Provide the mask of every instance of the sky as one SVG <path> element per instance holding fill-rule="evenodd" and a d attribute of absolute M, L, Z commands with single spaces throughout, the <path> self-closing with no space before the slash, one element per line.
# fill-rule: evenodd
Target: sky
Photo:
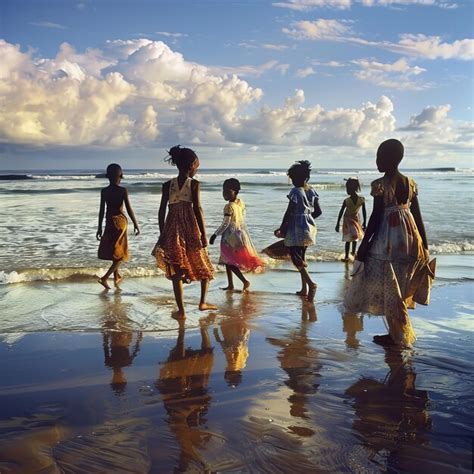
<path fill-rule="evenodd" d="M 284 168 L 297 159 L 310 159 L 315 167 L 372 168 L 378 143 L 388 138 L 399 138 L 406 147 L 406 167 L 473 167 L 473 118 L 474 0 L 137 0 L 1 0 L 0 11 L 0 170 L 56 169 L 101 169 L 113 160 L 128 168 L 163 168 L 167 149 L 176 144 L 196 149 L 204 168 Z"/>

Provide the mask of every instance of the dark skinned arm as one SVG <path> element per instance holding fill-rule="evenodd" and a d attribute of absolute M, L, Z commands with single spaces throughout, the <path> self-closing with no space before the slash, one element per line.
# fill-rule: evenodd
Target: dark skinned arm
<path fill-rule="evenodd" d="M 340 221 L 343 215 L 343 213 L 346 207 L 346 204 L 344 200 L 339 213 L 337 221 L 335 228 L 335 231 L 338 232 L 339 232 Z"/>
<path fill-rule="evenodd" d="M 192 181 L 192 189 L 193 209 L 201 234 L 201 242 L 203 247 L 207 247 L 207 242 L 205 226 L 204 218 L 200 201 L 200 183 L 197 181 Z"/>
<path fill-rule="evenodd" d="M 130 202 L 127 189 L 125 189 L 124 196 L 124 201 L 127 212 L 131 219 L 134 225 L 135 236 L 140 234 L 140 230 L 135 216 L 132 208 Z"/>
<path fill-rule="evenodd" d="M 421 236 L 423 243 L 424 248 L 428 251 L 428 243 L 425 229 L 420 210 L 417 196 L 415 195 L 412 199 L 410 207 L 411 212 L 413 216 L 419 232 Z"/>
<path fill-rule="evenodd" d="M 314 209 L 311 215 L 315 219 L 319 217 L 322 213 L 322 211 L 319 203 L 319 199 L 317 198 L 315 198 L 313 202 L 313 205 Z"/>
<path fill-rule="evenodd" d="M 160 236 L 160 241 L 164 230 L 166 214 L 167 206 L 169 199 L 169 186 L 170 186 L 169 182 L 165 182 L 162 187 L 162 193 L 160 205 L 158 215 L 158 220 Z"/>
<path fill-rule="evenodd" d="M 357 252 L 356 259 L 363 262 L 365 259 L 368 251 L 370 247 L 371 240 L 378 230 L 381 220 L 384 207 L 383 198 L 381 197 L 374 197 L 373 209 L 369 221 L 364 237 L 361 243 Z"/>
<path fill-rule="evenodd" d="M 363 224 L 363 229 L 366 230 L 367 213 L 366 211 L 365 200 L 362 205 Z"/>
<path fill-rule="evenodd" d="M 100 206 L 98 220 L 98 226 L 97 230 L 96 235 L 97 240 L 100 240 L 102 236 L 102 224 L 104 216 L 105 210 L 105 205 L 104 192 L 102 189 L 101 193 Z"/>

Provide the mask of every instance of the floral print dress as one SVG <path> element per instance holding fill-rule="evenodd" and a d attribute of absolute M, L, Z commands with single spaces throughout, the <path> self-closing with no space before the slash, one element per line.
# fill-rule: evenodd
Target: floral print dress
<path fill-rule="evenodd" d="M 410 209 L 411 201 L 418 191 L 414 180 L 408 179 L 409 186 L 408 201 L 402 205 L 397 203 L 395 192 L 395 184 L 385 177 L 373 181 L 371 195 L 383 198 L 384 208 L 379 228 L 374 236 L 362 269 L 354 274 L 344 298 L 344 304 L 349 311 L 354 313 L 361 312 L 385 316 L 389 333 L 393 341 L 397 344 L 410 347 L 416 339 L 407 310 L 413 309 L 415 304 L 411 296 L 411 283 L 416 271 L 427 260 L 421 237 Z"/>

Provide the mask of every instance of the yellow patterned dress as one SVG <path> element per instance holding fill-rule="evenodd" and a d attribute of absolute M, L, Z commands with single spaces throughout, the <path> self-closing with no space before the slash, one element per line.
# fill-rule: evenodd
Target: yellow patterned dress
<path fill-rule="evenodd" d="M 173 178 L 170 182 L 169 195 L 169 207 L 159 248 L 155 255 L 157 266 L 166 272 L 167 278 L 171 279 L 177 276 L 186 282 L 206 280 L 213 278 L 214 270 L 206 249 L 201 244 L 201 234 L 193 208 L 191 184 L 193 180 L 188 177 L 180 189 L 177 178 Z"/>
<path fill-rule="evenodd" d="M 394 184 L 384 177 L 373 182 L 371 196 L 383 198 L 384 206 L 383 214 L 379 228 L 374 236 L 363 266 L 353 277 L 344 299 L 345 307 L 352 313 L 369 313 L 375 315 L 384 315 L 390 336 L 396 344 L 410 347 L 416 339 L 407 310 L 413 309 L 415 304 L 411 296 L 412 279 L 416 272 L 427 259 L 421 237 L 410 209 L 411 201 L 417 193 L 416 183 L 409 177 L 409 192 L 408 201 L 402 205 L 397 203 Z"/>

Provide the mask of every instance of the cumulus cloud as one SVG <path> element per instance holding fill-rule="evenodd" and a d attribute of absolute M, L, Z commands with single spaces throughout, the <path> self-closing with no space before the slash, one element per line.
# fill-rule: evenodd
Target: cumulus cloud
<path fill-rule="evenodd" d="M 426 88 L 430 85 L 412 80 L 412 78 L 418 76 L 427 70 L 418 66 L 410 66 L 405 58 L 401 58 L 393 63 L 383 63 L 375 61 L 371 61 L 366 59 L 355 60 L 351 63 L 360 68 L 353 74 L 357 79 L 375 84 L 381 87 L 403 90 L 421 90 Z"/>
<path fill-rule="evenodd" d="M 451 107 L 449 104 L 438 106 L 429 106 L 422 110 L 423 111 L 419 114 L 411 117 L 408 125 L 401 128 L 401 130 L 408 131 L 416 131 L 424 129 L 436 127 L 446 122 L 447 117 Z"/>
<path fill-rule="evenodd" d="M 188 36 L 189 35 L 185 34 L 178 32 L 177 32 L 158 31 L 157 30 L 156 34 L 162 36 L 173 38 L 179 38 Z"/>

